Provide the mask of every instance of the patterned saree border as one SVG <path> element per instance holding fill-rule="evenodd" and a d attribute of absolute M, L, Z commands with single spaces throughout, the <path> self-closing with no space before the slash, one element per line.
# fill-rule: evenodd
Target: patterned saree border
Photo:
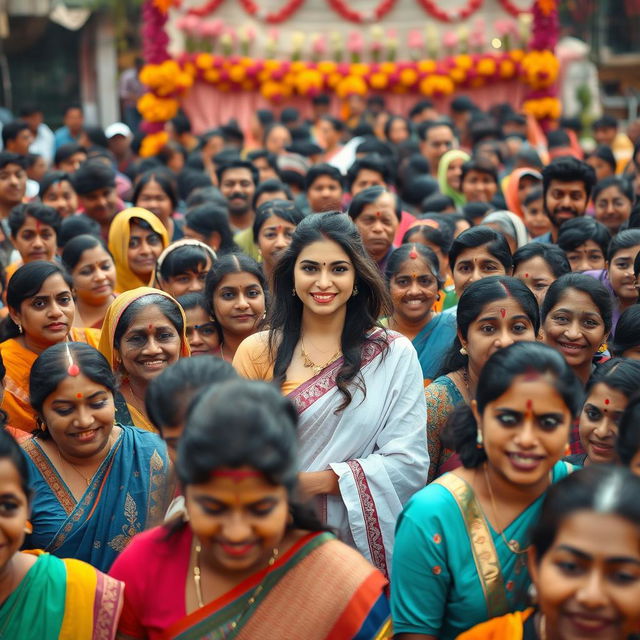
<path fill-rule="evenodd" d="M 93 515 L 98 504 L 104 488 L 112 468 L 116 455 L 122 444 L 123 434 L 120 434 L 116 442 L 94 476 L 89 488 L 82 497 L 81 501 L 77 502 L 74 509 L 58 532 L 49 544 L 47 550 L 53 552 L 62 546 L 66 541 L 69 535 L 73 530 L 74 526 L 84 518 L 85 522 L 89 521 Z"/>
<path fill-rule="evenodd" d="M 384 576 L 388 579 L 389 575 L 385 547 L 376 505 L 365 473 L 358 461 L 354 460 L 350 460 L 346 462 L 352 472 L 360 500 L 361 507 L 364 519 L 368 545 L 370 550 L 372 564 L 381 571 Z"/>
<path fill-rule="evenodd" d="M 294 404 L 299 415 L 315 402 L 335 387 L 337 376 L 342 366 L 344 358 L 340 357 L 319 373 L 299 386 L 287 396 Z M 386 348 L 374 341 L 385 335 L 388 346 L 401 335 L 377 328 L 368 336 L 368 340 L 362 348 L 362 356 L 361 369 L 372 362 Z"/>
<path fill-rule="evenodd" d="M 118 623 L 123 605 L 124 591 L 124 583 L 98 571 L 98 576 L 96 592 L 96 597 L 94 603 L 94 628 L 92 640 L 113 640 L 116 634 Z"/>
<path fill-rule="evenodd" d="M 230 629 L 224 636 L 225 640 L 230 640 L 241 631 L 243 621 L 235 619 L 243 613 L 252 614 L 267 594 L 271 586 L 284 576 L 291 567 L 296 565 L 319 546 L 335 538 L 331 533 L 310 533 L 296 542 L 272 567 L 263 569 L 248 578 L 227 593 L 176 622 L 162 632 L 160 637 L 164 640 L 200 640 L 204 638 L 217 638 L 212 632 L 207 631 L 207 627 L 212 628 L 236 620 L 237 626 L 235 630 Z M 264 587 L 251 608 L 246 612 L 247 600 L 241 597 L 256 588 L 263 580 Z M 264 580 L 266 573 L 270 573 L 269 580 Z"/>
<path fill-rule="evenodd" d="M 52 463 L 41 448 L 36 442 L 33 437 L 22 444 L 23 451 L 27 454 L 41 474 L 68 517 L 75 508 L 77 503 L 73 495 L 63 482 Z"/>
<path fill-rule="evenodd" d="M 470 487 L 465 481 L 454 474 L 450 473 L 435 480 L 434 483 L 440 484 L 452 494 L 456 501 L 466 526 L 478 575 L 484 594 L 489 618 L 500 616 L 510 611 L 506 595 L 506 590 L 499 558 L 488 526 L 477 500 Z"/>

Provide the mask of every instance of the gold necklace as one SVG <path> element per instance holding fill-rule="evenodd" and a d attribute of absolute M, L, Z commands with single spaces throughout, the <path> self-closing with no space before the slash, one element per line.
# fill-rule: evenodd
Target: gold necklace
<path fill-rule="evenodd" d="M 196 541 L 194 548 L 194 556 L 193 577 L 198 607 L 201 608 L 204 606 L 204 602 L 202 593 L 201 576 L 200 561 L 201 545 Z M 238 620 L 242 619 L 255 602 L 257 597 L 262 591 L 264 587 L 264 582 L 277 559 L 279 554 L 279 548 L 274 548 L 271 556 L 268 562 L 267 571 L 262 579 L 248 600 L 246 606 L 239 616 Z M 231 624 L 232 629 L 237 628 L 237 622 L 233 621 Z"/>
<path fill-rule="evenodd" d="M 91 478 L 87 478 L 74 464 L 69 461 L 65 459 L 65 463 L 66 463 L 72 467 L 80 477 L 82 477 L 85 482 L 87 487 L 91 484 Z M 63 458 L 58 448 L 57 450 L 60 461 L 61 466 L 64 466 L 63 462 Z"/>
<path fill-rule="evenodd" d="M 514 540 L 508 542 L 504 533 L 504 528 L 498 532 L 503 541 L 512 553 L 517 554 L 524 554 L 528 552 L 529 546 L 521 550 L 518 541 Z M 489 481 L 487 465 L 485 462 L 484 467 L 484 472 L 485 480 L 489 492 L 494 518 L 496 522 L 498 522 L 496 506 L 492 487 Z"/>
<path fill-rule="evenodd" d="M 311 368 L 316 376 L 324 369 L 336 360 L 341 354 L 341 349 L 340 347 L 332 357 L 325 363 L 321 365 L 317 365 L 309 356 L 304 347 L 304 345 L 302 338 L 300 342 L 301 348 L 301 355 L 304 361 L 302 365 L 306 368 Z"/>

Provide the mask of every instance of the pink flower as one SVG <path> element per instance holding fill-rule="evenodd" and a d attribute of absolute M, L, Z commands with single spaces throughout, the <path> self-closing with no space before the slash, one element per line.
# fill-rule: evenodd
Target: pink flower
<path fill-rule="evenodd" d="M 178 22 L 178 28 L 179 28 L 186 33 L 192 35 L 198 32 L 200 25 L 200 18 L 194 15 L 188 15 L 181 18 Z"/>
<path fill-rule="evenodd" d="M 479 18 L 475 20 L 474 25 L 469 36 L 469 43 L 472 47 L 481 48 L 486 44 L 486 27 L 484 19 Z"/>
<path fill-rule="evenodd" d="M 443 36 L 442 41 L 444 48 L 451 49 L 455 48 L 458 42 L 458 37 L 457 33 L 452 31 L 447 31 Z"/>
<path fill-rule="evenodd" d="M 411 49 L 423 49 L 424 43 L 423 34 L 421 30 L 415 29 L 409 31 L 408 38 L 408 47 Z"/>
<path fill-rule="evenodd" d="M 313 39 L 312 46 L 312 51 L 319 55 L 324 55 L 327 51 L 327 41 L 325 35 L 319 35 Z"/>
<path fill-rule="evenodd" d="M 352 53 L 362 53 L 364 46 L 364 39 L 362 35 L 359 31 L 350 31 L 347 42 L 347 50 Z"/>
<path fill-rule="evenodd" d="M 201 22 L 199 26 L 199 33 L 202 37 L 207 38 L 214 38 L 219 36 L 223 32 L 224 28 L 223 22 L 219 19 L 214 20 Z"/>
<path fill-rule="evenodd" d="M 509 18 L 503 18 L 495 21 L 494 26 L 497 33 L 500 37 L 511 35 L 518 36 L 518 29 L 517 25 L 515 21 Z"/>

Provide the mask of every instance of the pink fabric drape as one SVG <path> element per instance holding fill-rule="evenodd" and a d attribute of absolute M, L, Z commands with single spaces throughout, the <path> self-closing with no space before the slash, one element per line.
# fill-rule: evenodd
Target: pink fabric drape
<path fill-rule="evenodd" d="M 311 115 L 311 99 L 297 96 L 287 99 L 277 106 L 264 99 L 258 91 L 246 92 L 222 92 L 203 82 L 196 82 L 182 102 L 182 107 L 191 121 L 194 133 L 199 134 L 235 118 L 244 131 L 248 131 L 251 115 L 258 109 L 271 109 L 278 113 L 283 107 L 297 107 L 306 118 Z M 467 95 L 481 108 L 485 109 L 497 103 L 508 102 L 517 109 L 521 105 L 526 88 L 520 82 L 512 80 L 493 84 L 485 87 L 460 91 L 459 94 Z M 387 107 L 393 114 L 407 115 L 410 109 L 422 96 L 416 94 L 385 94 Z M 446 113 L 452 97 L 434 99 L 437 108 Z M 333 96 L 331 110 L 336 115 L 340 115 L 340 101 Z"/>

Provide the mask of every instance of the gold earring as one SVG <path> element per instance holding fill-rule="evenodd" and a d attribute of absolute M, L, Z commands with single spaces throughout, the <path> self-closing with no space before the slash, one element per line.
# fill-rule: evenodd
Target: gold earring
<path fill-rule="evenodd" d="M 352 293 L 352 297 L 353 297 L 357 296 L 359 292 L 357 286 L 358 285 L 354 285 L 354 287 Z"/>
<path fill-rule="evenodd" d="M 24 533 L 28 535 L 32 534 L 33 532 L 33 527 L 31 523 L 27 520 L 25 523 L 24 529 Z"/>
<path fill-rule="evenodd" d="M 460 354 L 464 356 L 466 356 L 469 354 L 464 346 L 462 346 L 459 351 Z"/>

